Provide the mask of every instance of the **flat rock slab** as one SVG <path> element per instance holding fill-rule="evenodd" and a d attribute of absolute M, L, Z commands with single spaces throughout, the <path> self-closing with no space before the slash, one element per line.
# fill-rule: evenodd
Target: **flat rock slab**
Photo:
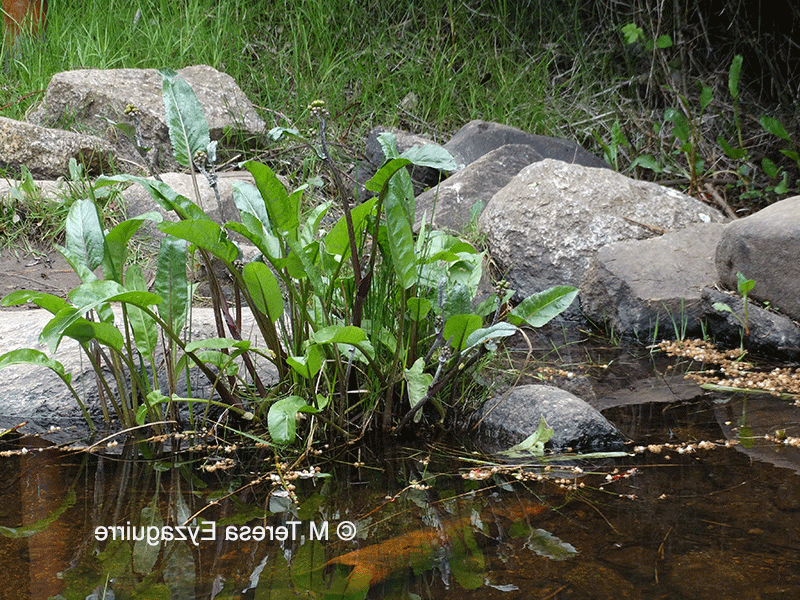
<path fill-rule="evenodd" d="M 480 438 L 486 451 L 495 452 L 506 450 L 523 441 L 538 429 L 542 416 L 555 433 L 550 442 L 555 449 L 571 448 L 577 451 L 604 451 L 619 450 L 624 442 L 618 430 L 594 408 L 576 396 L 562 389 L 544 385 L 525 385 L 514 388 L 505 394 L 487 400 L 481 412 Z"/>
<path fill-rule="evenodd" d="M 162 96 L 162 78 L 156 69 L 80 69 L 54 74 L 47 88 L 43 102 L 29 117 L 29 122 L 51 127 L 79 126 L 93 132 L 114 144 L 117 151 L 127 162 L 117 167 L 131 171 L 140 170 L 144 162 L 131 141 L 108 121 L 135 125 L 136 120 L 125 112 L 130 104 L 138 109 L 138 128 L 141 133 L 143 146 L 154 149 L 158 154 L 156 163 L 160 171 L 175 170 L 178 166 L 173 157 Z M 222 154 L 225 147 L 224 139 L 227 134 L 234 134 L 234 145 L 241 146 L 242 138 L 263 136 L 265 125 L 248 99 L 230 76 L 205 65 L 182 68 L 178 73 L 193 89 L 204 111 L 210 130 L 211 140 L 221 140 L 219 149 Z"/>
<path fill-rule="evenodd" d="M 45 252 L 38 251 L 22 255 L 10 250 L 0 252 L 0 271 L 4 275 L 0 280 L 0 299 L 11 292 L 27 289 L 32 289 L 49 293 L 65 299 L 68 292 L 81 284 L 80 278 L 57 250 L 52 250 Z M 4 308 L 0 322 L 7 315 Z"/>
<path fill-rule="evenodd" d="M 652 377 L 634 381 L 625 386 L 610 393 L 600 395 L 591 404 L 599 410 L 604 411 L 610 408 L 636 406 L 652 403 L 667 403 L 692 401 L 705 393 L 696 382 L 685 378 L 681 375 L 668 375 L 670 376 Z"/>
<path fill-rule="evenodd" d="M 90 432 L 77 401 L 57 374 L 45 367 L 21 364 L 8 366 L 0 371 L 0 431 L 27 422 L 19 433 L 40 434 L 53 441 L 75 440 L 87 436 Z M 39 334 L 52 317 L 50 312 L 40 309 L 3 310 L 0 320 L 0 355 L 21 348 L 35 348 L 50 356 L 47 347 L 39 344 Z M 92 419 L 98 427 L 102 427 L 102 414 L 96 389 L 95 377 L 88 360 L 76 341 L 65 337 L 53 358 L 63 364 L 66 372 L 72 374 L 72 384 L 86 405 Z M 192 340 L 216 337 L 213 314 L 210 308 L 194 307 L 192 313 Z M 197 369 L 192 369 L 193 397 L 207 399 L 211 390 L 210 384 Z M 252 318 L 247 312 L 243 319 L 243 338 L 259 343 L 260 339 Z M 271 363 L 259 362 L 265 384 L 275 381 L 277 374 Z M 61 428 L 56 433 L 50 429 Z"/>
<path fill-rule="evenodd" d="M 583 278 L 581 285 L 581 308 L 588 318 L 597 323 L 604 322 L 617 333 L 636 336 L 646 342 L 655 336 L 659 339 L 693 336 L 701 333 L 701 320 L 703 313 L 701 289 L 716 282 L 716 269 L 714 263 L 716 248 L 725 226 L 719 223 L 697 224 L 656 238 L 618 242 L 605 245 L 598 250 Z"/>
<path fill-rule="evenodd" d="M 474 205 L 478 202 L 485 204 L 494 194 L 508 184 L 521 169 L 543 158 L 533 146 L 522 144 L 507 144 L 491 151 L 477 159 L 445 180 L 419 195 L 416 200 L 416 218 L 415 229 L 419 229 L 424 216 L 434 228 L 459 232 L 471 225 L 472 211 Z"/>
<path fill-rule="evenodd" d="M 217 187 L 220 199 L 218 203 L 214 190 L 202 174 L 196 174 L 200 197 L 196 198 L 192 175 L 183 173 L 165 173 L 160 176 L 161 180 L 177 193 L 191 199 L 212 219 L 221 225 L 230 220 L 239 221 L 239 213 L 233 198 L 233 190 L 235 185 L 248 184 L 255 187 L 255 182 L 249 171 L 233 171 L 218 174 Z M 165 220 L 179 220 L 175 212 L 163 210 L 153 199 L 148 191 L 141 185 L 135 183 L 125 187 L 122 193 L 123 200 L 126 206 L 127 217 L 132 218 L 144 213 L 155 210 L 161 213 Z"/>
<path fill-rule="evenodd" d="M 32 182 L 36 189 L 36 193 L 41 193 L 43 197 L 56 201 L 68 193 L 68 190 L 63 186 L 61 181 L 42 179 L 33 179 Z M 0 179 L 0 199 L 7 199 L 11 197 L 12 189 L 16 189 L 20 193 L 26 194 L 23 188 L 25 182 L 21 180 L 13 178 Z"/>
<path fill-rule="evenodd" d="M 731 223 L 726 229 L 717 248 L 716 265 L 721 283 L 732 290 L 737 290 L 737 272 L 741 272 L 746 278 L 754 280 L 756 284 L 750 293 L 750 297 L 766 302 L 796 320 L 800 321 L 800 196 L 795 196 L 775 203 L 754 214 Z"/>
<path fill-rule="evenodd" d="M 468 165 L 492 151 L 505 145 L 512 144 L 527 145 L 540 156 L 539 160 L 548 158 L 572 164 L 608 169 L 609 165 L 574 142 L 568 140 L 533 134 L 499 123 L 480 120 L 473 120 L 462 127 L 444 146 L 454 157 L 457 165 Z"/>
<path fill-rule="evenodd" d="M 52 179 L 69 175 L 69 163 L 72 158 L 83 166 L 89 175 L 98 175 L 115 163 L 116 153 L 109 142 L 96 136 L 76 133 L 60 130 L 0 117 L 0 167 L 18 172 L 23 165 L 37 178 Z"/>

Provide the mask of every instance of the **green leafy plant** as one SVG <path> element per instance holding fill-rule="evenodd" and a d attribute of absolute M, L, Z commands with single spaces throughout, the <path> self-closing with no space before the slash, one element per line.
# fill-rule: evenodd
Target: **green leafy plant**
<path fill-rule="evenodd" d="M 104 229 L 98 205 L 111 191 L 103 181 L 98 187 L 85 185 L 79 167 L 71 164 L 72 184 L 89 197 L 73 201 L 67 216 L 65 226 L 66 244 L 56 247 L 79 276 L 83 284 L 69 293 L 67 300 L 39 291 L 18 291 L 3 297 L 2 304 L 8 306 L 30 302 L 51 312 L 53 317 L 40 334 L 40 341 L 54 352 L 66 336 L 80 343 L 95 372 L 104 420 L 110 421 L 109 403 L 122 425 L 128 429 L 150 421 L 158 430 L 165 417 L 180 421 L 176 398 L 180 373 L 187 375 L 187 390 L 191 393 L 188 376 L 188 366 L 196 366 L 207 376 L 222 402 L 246 416 L 220 372 L 233 378 L 237 371 L 233 359 L 249 348 L 249 343 L 232 339 L 189 341 L 182 338 L 190 303 L 190 291 L 186 273 L 187 248 L 183 240 L 166 236 L 161 245 L 153 293 L 147 290 L 141 266 L 127 265 L 129 241 L 146 220 L 161 222 L 161 214 L 154 212 L 123 221 L 109 230 Z M 95 427 L 83 400 L 72 385 L 72 377 L 59 362 L 36 349 L 22 349 L 9 352 L 0 357 L 0 367 L 23 363 L 48 367 L 59 375 L 78 402 L 90 427 Z M 159 364 L 155 354 L 162 344 L 167 383 L 163 389 L 158 380 Z M 165 99 L 175 96 L 173 73 L 164 72 Z M 155 181 L 166 197 L 175 197 L 174 192 Z M 180 205 L 190 213 L 194 204 L 187 200 Z M 119 303 L 120 311 L 112 311 L 112 303 Z M 209 141 L 204 148 L 213 151 Z"/>
<path fill-rule="evenodd" d="M 781 149 L 780 152 L 795 163 L 800 169 L 800 146 L 789 134 L 778 119 L 763 114 L 759 119 L 759 122 L 766 131 L 779 138 L 789 143 L 790 147 Z M 786 194 L 789 190 L 788 183 L 789 173 L 782 168 L 777 166 L 774 161 L 766 157 L 761 160 L 762 169 L 775 184 L 775 185 L 767 187 L 767 191 L 779 195 Z"/>
<path fill-rule="evenodd" d="M 746 278 L 741 272 L 737 272 L 737 290 L 739 294 L 743 299 L 744 307 L 742 316 L 738 315 L 728 304 L 718 302 L 713 304 L 713 309 L 723 312 L 727 312 L 733 315 L 742 325 L 743 337 L 748 337 L 750 333 L 749 328 L 749 294 L 755 285 L 755 281 Z"/>
<path fill-rule="evenodd" d="M 695 193 L 700 189 L 702 180 L 709 174 L 705 172 L 705 163 L 700 149 L 704 141 L 701 132 L 702 119 L 713 99 L 713 93 L 710 87 L 700 84 L 699 107 L 693 108 L 686 93 L 681 93 L 677 88 L 673 90 L 677 98 L 677 107 L 669 107 L 663 112 L 664 121 L 654 125 L 656 138 L 661 138 L 666 124 L 671 123 L 671 134 L 677 143 L 677 154 L 683 155 L 686 164 L 671 157 L 669 161 L 665 159 L 676 152 L 664 152 L 660 160 L 650 153 L 642 153 L 638 148 L 628 170 L 642 167 L 657 173 L 677 171 L 687 179 L 691 193 Z M 628 23 L 621 28 L 625 44 L 642 44 L 647 52 L 652 56 L 651 65 L 660 63 L 667 74 L 671 74 L 671 68 L 662 52 L 674 45 L 670 35 L 664 34 L 652 39 L 645 34 L 642 28 L 634 23 Z M 596 132 L 595 137 L 603 149 L 607 162 L 619 170 L 619 152 L 623 147 L 631 149 L 631 145 L 622 131 L 618 119 L 611 127 L 609 143 L 605 143 Z"/>
<path fill-rule="evenodd" d="M 680 143 L 679 152 L 685 156 L 688 168 L 685 174 L 689 182 L 690 193 L 695 193 L 700 189 L 702 180 L 705 176 L 705 161 L 698 150 L 703 139 L 700 133 L 700 126 L 703 115 L 713 99 L 712 89 L 706 86 L 702 86 L 699 98 L 699 110 L 692 111 L 688 100 L 684 95 L 678 94 L 680 109 L 669 108 L 664 111 L 664 120 L 673 123 L 672 134 Z"/>
<path fill-rule="evenodd" d="M 503 286 L 482 303 L 475 302 L 484 257 L 472 245 L 450 234 L 424 229 L 414 237 L 415 200 L 408 165 L 454 170 L 453 158 L 438 146 L 426 146 L 398 153 L 391 134 L 379 138 L 387 160 L 365 186 L 377 196 L 353 207 L 340 187 L 340 216 L 327 228 L 334 201 L 308 206 L 304 200 L 305 184 L 290 193 L 268 165 L 250 160 L 242 164 L 254 177 L 255 185 L 241 182 L 234 185 L 234 199 L 241 220 L 217 224 L 196 203 L 157 180 L 128 175 L 100 178 L 98 186 L 132 182 L 144 186 L 156 203 L 179 218 L 157 224 L 164 234 L 154 292 L 147 292 L 137 265 L 125 266 L 128 241 L 145 219 L 159 220 L 155 213 L 127 221 L 104 233 L 93 200 L 77 201 L 67 222 L 68 244 L 61 251 L 85 281 L 64 302 L 39 293 L 21 292 L 6 297 L 5 304 L 33 301 L 55 313 L 40 338 L 56 345 L 63 335 L 77 337 L 89 354 L 99 345 L 108 351 L 119 399 L 114 408 L 128 426 L 162 418 L 161 407 L 167 405 L 176 420 L 177 380 L 191 366 L 199 368 L 213 384 L 220 403 L 265 426 L 275 444 L 290 444 L 299 436 L 298 423 L 309 444 L 320 427 L 328 435 L 363 435 L 374 422 L 385 432 L 404 430 L 420 420 L 424 407 L 433 406 L 440 420 L 460 400 L 459 382 L 467 381 L 483 356 L 495 349 L 497 341 L 515 333 L 523 326 L 541 327 L 568 307 L 578 291 L 562 285 L 529 297 L 503 317 L 501 309 L 514 293 Z M 163 70 L 164 99 L 176 159 L 215 186 L 214 150 L 203 113 L 190 87 L 171 71 Z M 185 272 L 189 254 L 197 252 L 207 267 L 219 337 L 190 342 L 180 337 L 191 300 Z M 251 310 L 266 348 L 260 349 L 243 340 L 228 307 L 233 302 L 238 314 L 240 300 Z M 153 352 L 157 338 L 164 340 L 169 385 L 165 391 L 139 367 L 143 362 L 155 365 Z M 324 103 L 311 106 L 319 124 L 319 145 L 306 140 L 337 180 L 339 174 L 327 151 Z M 255 261 L 239 265 L 240 250 L 228 234 L 238 234 L 261 252 Z M 255 359 L 272 361 L 278 373 L 278 382 L 268 387 L 260 379 Z M 215 262 L 224 266 L 233 282 L 233 297 L 228 299 L 211 266 Z M 302 139 L 296 130 L 277 129 L 270 137 Z M 108 304 L 120 301 L 123 313 L 118 321 Z M 91 309 L 99 315 L 99 323 L 83 317 Z M 104 280 L 98 280 L 92 272 L 102 266 Z"/>
<path fill-rule="evenodd" d="M 544 456 L 545 448 L 545 444 L 549 442 L 555 433 L 553 429 L 548 427 L 544 417 L 542 416 L 538 427 L 536 431 L 521 442 L 509 449 L 500 453 L 512 458 L 533 457 L 540 457 Z"/>
<path fill-rule="evenodd" d="M 642 43 L 647 51 L 652 53 L 658 49 L 665 49 L 671 47 L 673 44 L 671 37 L 667 34 L 663 34 L 654 39 L 649 38 L 645 33 L 643 29 L 634 23 L 630 22 L 622 26 L 621 30 L 626 44 Z"/>

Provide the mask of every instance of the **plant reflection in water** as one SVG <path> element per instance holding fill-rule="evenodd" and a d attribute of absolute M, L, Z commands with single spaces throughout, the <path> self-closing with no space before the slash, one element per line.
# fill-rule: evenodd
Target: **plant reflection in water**
<path fill-rule="evenodd" d="M 267 450 L 235 473 L 200 469 L 205 457 L 178 456 L 162 461 L 129 460 L 127 447 L 117 456 L 70 455 L 33 449 L 1 460 L 5 485 L 0 491 L 0 588 L 12 598 L 137 598 L 281 598 L 307 595 L 323 598 L 433 598 L 512 597 L 516 589 L 538 599 L 557 593 L 570 598 L 710 598 L 752 590 L 752 598 L 775 592 L 790 597 L 800 591 L 800 534 L 796 526 L 800 481 L 794 472 L 757 461 L 718 440 L 720 420 L 736 422 L 736 409 L 694 402 L 634 408 L 652 421 L 649 431 L 641 430 L 639 451 L 623 459 L 548 467 L 482 462 L 477 454 L 449 458 L 445 447 L 397 451 L 379 466 L 369 466 L 348 454 L 295 477 L 287 469 L 257 477 L 258 465 L 274 464 Z M 178 539 L 180 525 L 197 528 L 196 538 Z M 126 539 L 111 539 L 109 527 L 121 527 Z M 776 447 L 772 442 L 756 440 L 764 452 Z M 709 440 L 680 445 L 679 439 Z M 106 528 L 106 539 L 99 539 L 98 528 Z M 625 415 L 614 415 L 617 422 L 626 423 Z M 297 504 L 286 487 L 293 485 Z"/>

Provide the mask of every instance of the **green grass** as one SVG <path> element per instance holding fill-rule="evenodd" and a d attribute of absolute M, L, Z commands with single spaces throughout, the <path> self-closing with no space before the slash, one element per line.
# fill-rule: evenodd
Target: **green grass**
<path fill-rule="evenodd" d="M 248 0 L 193 0 L 186 2 L 111 0 L 87 0 L 79 5 L 51 2 L 46 35 L 36 41 L 22 40 L 18 50 L 2 49 L 7 68 L 1 76 L 0 105 L 12 103 L 2 114 L 19 118 L 37 97 L 15 102 L 21 95 L 44 89 L 54 72 L 82 67 L 109 68 L 181 67 L 201 62 L 231 74 L 258 105 L 297 120 L 302 117 L 309 102 L 322 97 L 345 128 L 354 117 L 357 131 L 371 124 L 403 124 L 445 136 L 470 119 L 478 117 L 503 121 L 533 131 L 554 133 L 576 115 L 561 115 L 556 105 L 570 81 L 553 82 L 552 66 L 559 48 L 527 43 L 510 27 L 502 5 L 494 15 L 478 14 L 460 3 L 417 3 L 411 7 L 375 0 L 359 3 L 339 0 L 267 2 L 255 6 Z M 415 109 L 404 112 L 397 109 L 400 101 L 411 93 L 418 97 Z"/>
<path fill-rule="evenodd" d="M 671 11 L 665 10 L 663 25 L 636 0 L 626 3 L 463 1 L 399 3 L 382 0 L 274 0 L 255 3 L 250 0 L 85 0 L 79 3 L 51 0 L 46 35 L 0 50 L 5 67 L 0 76 L 0 114 L 19 119 L 39 99 L 53 73 L 73 68 L 175 68 L 204 63 L 230 74 L 258 106 L 269 124 L 310 128 L 307 107 L 313 100 L 324 99 L 332 116 L 330 126 L 333 140 L 353 152 L 360 150 L 364 133 L 374 126 L 398 126 L 444 141 L 462 125 L 475 117 L 502 122 L 532 132 L 571 139 L 602 156 L 600 141 L 611 143 L 615 121 L 632 146 L 619 148 L 618 167 L 625 172 L 638 153 L 655 153 L 659 162 L 673 171 L 659 175 L 638 168 L 636 176 L 674 180 L 684 156 L 671 138 L 654 132 L 667 107 L 680 108 L 676 92 L 669 89 L 676 69 L 691 104 L 696 102 L 699 81 L 714 87 L 713 126 L 704 132 L 708 144 L 697 144 L 710 167 L 718 151 L 716 136 L 734 140 L 732 105 L 726 101 L 726 71 L 733 53 L 720 52 L 719 64 L 680 63 L 688 52 L 700 54 L 705 36 L 696 23 L 692 40 L 656 56 L 625 46 L 621 26 L 635 21 L 648 37 L 651 31 L 672 32 Z M 744 191 L 731 184 L 723 193 L 734 206 L 743 192 L 772 188 L 748 174 Z M 756 168 L 762 156 L 782 157 L 759 136 L 750 150 Z M 796 167 L 782 164 L 793 173 L 789 193 L 796 192 Z M 755 195 L 761 200 L 775 200 L 773 193 Z M 794 115 L 782 114 L 783 123 L 792 123 Z M 716 170 L 722 174 L 731 165 L 720 165 Z M 756 119 L 744 119 L 759 131 Z"/>

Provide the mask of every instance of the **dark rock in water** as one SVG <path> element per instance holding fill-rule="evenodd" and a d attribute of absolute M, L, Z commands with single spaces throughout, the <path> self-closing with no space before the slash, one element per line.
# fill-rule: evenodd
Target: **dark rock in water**
<path fill-rule="evenodd" d="M 714 257 L 717 245 L 725 226 L 719 223 L 702 223 L 655 238 L 611 243 L 600 248 L 591 263 L 581 283 L 581 306 L 585 315 L 596 323 L 605 322 L 608 328 L 622 335 L 632 335 L 643 341 L 651 340 L 656 335 L 657 340 L 700 335 L 702 311 L 700 289 L 717 281 Z"/>
<path fill-rule="evenodd" d="M 675 553 L 671 560 L 669 572 L 665 574 L 664 579 L 670 590 L 674 590 L 675 597 L 692 598 L 698 600 L 709 600 L 728 597 L 736 597 L 742 600 L 752 600 L 763 597 L 753 584 L 755 577 L 753 566 L 743 564 L 737 560 L 737 551 L 733 549 L 718 549 L 712 548 L 693 550 L 683 553 Z"/>
<path fill-rule="evenodd" d="M 621 450 L 624 441 L 617 428 L 586 402 L 566 391 L 547 385 L 522 385 L 499 396 L 487 400 L 479 416 L 482 420 L 479 429 L 481 442 L 487 451 L 494 452 L 506 450 L 523 441 L 538 429 L 542 416 L 555 433 L 550 441 L 555 450 L 571 448 L 576 451 L 587 452 Z"/>
<path fill-rule="evenodd" d="M 703 316 L 707 325 L 707 333 L 720 343 L 731 346 L 737 346 L 742 342 L 747 350 L 773 358 L 789 360 L 800 360 L 800 327 L 786 316 L 760 307 L 750 302 L 748 309 L 748 319 L 749 335 L 745 336 L 743 332 L 743 326 L 739 319 L 744 319 L 744 300 L 736 295 L 706 287 L 702 291 L 703 305 Z M 717 310 L 712 306 L 717 303 L 728 305 L 734 313 Z"/>
<path fill-rule="evenodd" d="M 461 128 L 444 146 L 454 156 L 457 165 L 468 165 L 495 149 L 508 144 L 521 144 L 529 146 L 540 155 L 539 160 L 549 158 L 572 164 L 577 164 L 589 167 L 609 168 L 608 164 L 572 141 L 533 134 L 499 123 L 473 120 Z"/>
<path fill-rule="evenodd" d="M 751 297 L 767 303 L 796 320 L 800 320 L 800 241 L 800 195 L 775 203 L 752 215 L 730 223 L 724 232 L 716 251 L 716 265 L 720 282 L 730 289 L 737 289 L 737 272 L 741 272 L 746 278 L 755 280 L 755 286 L 750 293 Z"/>
<path fill-rule="evenodd" d="M 635 586 L 613 569 L 599 561 L 588 560 L 578 564 L 569 570 L 565 580 L 569 582 L 571 588 L 577 590 L 585 597 L 601 599 L 622 598 L 638 598 Z"/>
<path fill-rule="evenodd" d="M 531 146 L 523 144 L 508 144 L 487 153 L 450 177 L 419 195 L 416 200 L 416 218 L 415 229 L 419 229 L 423 216 L 437 229 L 447 229 L 457 232 L 464 230 L 470 223 L 472 207 L 477 202 L 487 203 L 490 198 L 507 184 L 522 169 L 532 163 L 542 159 L 541 155 Z"/>

